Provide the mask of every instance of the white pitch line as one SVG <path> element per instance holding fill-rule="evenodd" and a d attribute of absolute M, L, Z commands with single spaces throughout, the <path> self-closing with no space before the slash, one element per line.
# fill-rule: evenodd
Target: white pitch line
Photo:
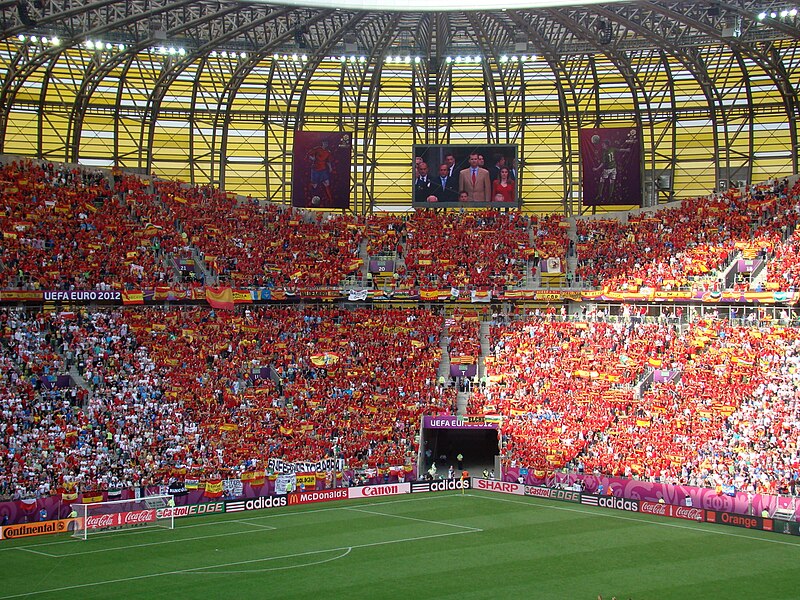
<path fill-rule="evenodd" d="M 147 547 L 166 544 L 179 543 L 190 541 L 210 539 L 213 538 L 226 537 L 249 534 L 262 533 L 264 529 L 252 529 L 247 531 L 233 532 L 186 538 L 175 539 L 129 545 L 118 547 L 97 549 L 57 555 L 40 553 L 53 558 L 68 558 L 76 556 L 117 551 L 124 551 L 133 548 Z M 18 548 L 27 551 L 36 552 L 27 548 Z M 269 528 L 274 530 L 276 528 Z"/>
<path fill-rule="evenodd" d="M 795 543 L 782 540 L 765 538 L 712 529 L 701 528 L 671 523 L 628 517 L 620 515 L 601 513 L 603 517 L 649 524 L 659 526 L 675 528 L 704 533 L 741 538 L 749 540 L 792 546 L 800 549 L 800 543 Z M 598 516 L 598 512 L 569 507 L 544 505 L 533 501 L 522 501 L 506 498 L 488 496 L 471 494 L 466 494 L 470 497 L 510 503 L 535 506 L 548 509 L 565 511 Z"/>
<path fill-rule="evenodd" d="M 52 558 L 60 558 L 60 556 L 34 550 L 27 547 L 19 547 L 14 549 L 18 550 L 23 551 L 35 554 Z"/>
<path fill-rule="evenodd" d="M 199 527 L 205 527 L 222 524 L 244 522 L 259 519 L 267 519 L 343 510 L 342 506 L 315 509 L 273 512 L 266 514 L 249 516 L 245 518 L 233 519 L 223 519 L 201 523 L 183 524 L 184 518 L 179 519 L 180 525 L 175 529 L 185 529 Z M 393 504 L 424 501 L 440 498 L 448 498 L 457 494 L 440 493 L 432 496 L 428 494 L 422 497 L 380 502 L 374 502 L 352 506 L 356 508 L 363 506 L 379 506 Z M 10 546 L 0 547 L 0 552 L 17 550 L 27 548 L 35 548 L 85 542 L 76 538 L 65 540 L 39 543 L 28 546 Z M 154 533 L 154 528 L 141 528 L 143 529 L 117 531 L 113 532 L 116 536 L 128 535 L 132 533 Z"/>
<path fill-rule="evenodd" d="M 388 514 L 375 511 L 367 510 L 358 508 L 342 507 L 343 510 L 346 510 L 375 515 L 394 518 L 410 520 L 427 524 L 433 524 L 464 529 L 474 531 L 482 532 L 483 529 L 455 524 L 412 517 L 401 515 Z"/>
<path fill-rule="evenodd" d="M 247 524 L 251 526 L 260 528 L 264 530 L 273 531 L 277 529 L 276 527 L 273 527 L 269 525 L 264 525 L 257 523 L 252 522 L 252 520 L 243 520 L 240 522 Z"/>
<path fill-rule="evenodd" d="M 418 541 L 465 534 L 476 533 L 476 531 L 456 531 L 448 533 L 437 534 L 377 542 L 290 554 L 286 555 L 232 562 L 180 570 L 154 573 L 130 577 L 79 584 L 4 596 L 0 596 L 0 600 L 33 596 L 49 593 L 55 593 L 110 584 L 142 580 L 170 575 L 180 575 L 190 573 L 195 574 L 213 568 L 222 568 L 289 558 L 293 558 L 329 552 L 344 551 L 348 549 L 365 548 L 391 544 Z"/>
<path fill-rule="evenodd" d="M 313 562 L 287 566 L 258 569 L 238 570 L 208 571 L 195 571 L 191 573 L 183 573 L 181 574 L 201 575 L 205 574 L 212 575 L 248 574 L 260 573 L 299 568 L 303 568 L 311 566 L 316 566 L 344 558 L 352 552 L 352 547 L 348 547 L 344 553 L 331 558 Z"/>
<path fill-rule="evenodd" d="M 0 548 L 0 552 L 5 551 L 33 548 L 48 546 L 57 546 L 67 544 L 81 543 L 85 540 L 74 538 L 70 539 L 43 543 L 26 546 L 17 546 Z M 185 524 L 180 524 L 179 529 L 184 529 L 202 527 L 231 523 L 245 523 L 252 525 L 247 519 L 231 519 L 227 520 L 220 520 L 203 523 Z M 115 537 L 133 534 L 149 533 L 151 534 L 157 531 L 153 528 L 141 528 L 134 530 L 124 530 L 110 531 L 105 533 L 113 533 Z M 251 518 L 263 518 L 255 516 Z M 136 547 L 134 546 L 125 546 L 128 547 Z M 161 531 L 168 531 L 163 529 Z"/>

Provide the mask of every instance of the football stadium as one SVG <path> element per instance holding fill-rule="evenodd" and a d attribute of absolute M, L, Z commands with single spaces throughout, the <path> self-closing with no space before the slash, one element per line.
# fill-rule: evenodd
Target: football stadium
<path fill-rule="evenodd" d="M 0 598 L 261 597 L 390 598 L 487 598 L 686 599 L 730 594 L 758 598 L 796 598 L 800 535 L 800 100 L 800 19 L 797 5 L 779 0 L 574 2 L 567 0 L 507 0 L 501 3 L 342 0 L 334 5 L 316 0 L 10 0 L 0 3 L 0 583 Z"/>

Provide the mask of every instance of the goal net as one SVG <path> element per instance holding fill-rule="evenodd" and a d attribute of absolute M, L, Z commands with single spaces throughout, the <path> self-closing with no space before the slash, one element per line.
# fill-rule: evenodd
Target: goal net
<path fill-rule="evenodd" d="M 174 529 L 173 509 L 171 511 L 172 495 L 155 495 L 134 499 L 122 500 L 72 505 L 77 513 L 77 518 L 74 526 L 73 537 L 86 540 L 88 536 L 103 532 L 133 528 L 156 527 Z"/>

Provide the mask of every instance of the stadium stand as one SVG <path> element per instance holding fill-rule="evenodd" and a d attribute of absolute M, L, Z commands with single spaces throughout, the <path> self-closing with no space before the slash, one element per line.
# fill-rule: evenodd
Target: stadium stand
<path fill-rule="evenodd" d="M 525 286 L 538 261 L 556 258 L 566 271 L 569 224 L 561 216 L 531 217 L 485 209 L 465 213 L 421 211 L 403 216 L 322 215 L 233 197 L 211 188 L 30 162 L 13 162 L 3 167 L 0 272 L 6 290 L 163 289 L 203 305 L 128 307 L 49 305 L 29 310 L 7 306 L 1 311 L 2 421 L 0 435 L 0 495 L 6 497 L 168 482 L 177 473 L 199 477 L 240 474 L 274 455 L 290 460 L 315 460 L 332 454 L 365 468 L 411 464 L 417 457 L 415 434 L 421 416 L 456 412 L 456 389 L 438 384 L 442 334 L 450 362 L 484 362 L 488 385 L 473 389 L 467 414 L 502 418 L 503 460 L 544 470 L 565 468 L 710 486 L 724 485 L 769 492 L 784 490 L 798 473 L 796 405 L 799 342 L 795 313 L 786 309 L 750 311 L 729 322 L 679 310 L 657 321 L 623 304 L 614 323 L 603 311 L 538 306 L 533 317 L 506 307 L 489 329 L 489 354 L 481 354 L 481 324 L 491 312 L 457 307 L 448 318 L 417 308 L 352 309 L 296 306 L 266 307 L 248 304 L 232 311 L 209 308 L 204 301 L 211 282 L 245 289 L 263 286 L 288 293 L 299 288 L 345 290 L 344 285 L 364 286 L 364 259 L 389 256 L 397 265 L 392 291 L 445 290 L 447 301 L 459 298 L 451 290 L 487 290 L 499 296 Z M 582 284 L 628 292 L 644 288 L 791 292 L 796 291 L 798 187 L 777 182 L 683 202 L 680 207 L 615 219 L 577 220 L 577 278 Z M 762 280 L 722 277 L 738 259 L 762 261 Z M 177 266 L 195 260 L 203 265 L 184 273 Z"/>

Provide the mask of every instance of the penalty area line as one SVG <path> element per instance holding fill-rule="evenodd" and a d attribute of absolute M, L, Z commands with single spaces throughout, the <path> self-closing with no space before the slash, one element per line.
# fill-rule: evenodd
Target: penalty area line
<path fill-rule="evenodd" d="M 211 565 L 186 569 L 153 573 L 129 577 L 90 582 L 15 594 L 0 596 L 0 600 L 35 596 L 43 594 L 63 592 L 71 590 L 81 589 L 126 582 L 137 581 L 172 575 L 195 574 L 215 568 L 223 568 L 257 563 L 338 551 L 349 551 L 359 548 L 367 548 L 393 544 L 433 539 L 465 534 L 477 533 L 477 530 L 463 530 L 451 532 L 376 542 L 289 554 L 280 556 L 269 557 Z"/>
<path fill-rule="evenodd" d="M 38 555 L 47 557 L 52 558 L 62 558 L 62 556 L 47 553 L 31 549 L 27 547 L 17 547 L 16 550 L 24 551 Z"/>
<path fill-rule="evenodd" d="M 29 547 L 19 547 L 17 549 L 35 553 L 54 558 L 68 558 L 76 556 L 119 551 L 126 551 L 132 548 L 140 548 L 159 545 L 179 543 L 223 537 L 261 533 L 264 531 L 264 527 L 270 530 L 276 529 L 266 526 L 260 526 L 256 524 L 248 524 L 261 528 L 255 529 L 248 529 L 247 531 L 233 532 L 185 538 L 178 538 L 167 540 L 137 544 L 109 548 L 105 548 L 60 554 L 48 554 L 30 549 Z M 245 521 L 237 521 L 243 523 Z"/>
<path fill-rule="evenodd" d="M 257 569 L 235 570 L 223 570 L 209 571 L 203 570 L 199 571 L 185 572 L 180 574 L 195 575 L 201 575 L 205 574 L 210 575 L 249 574 L 277 571 L 280 570 L 286 570 L 305 567 L 316 566 L 344 558 L 352 552 L 352 547 L 348 547 L 343 553 L 333 557 L 312 562 L 285 566 L 281 567 L 273 567 Z M 206 567 L 209 569 L 214 567 Z"/>
<path fill-rule="evenodd" d="M 409 520 L 428 524 L 432 524 L 463 529 L 469 531 L 482 532 L 483 529 L 462 525 L 424 519 L 401 515 L 388 514 L 361 508 L 347 507 L 341 507 L 345 510 L 357 512 L 385 517 Z"/>

